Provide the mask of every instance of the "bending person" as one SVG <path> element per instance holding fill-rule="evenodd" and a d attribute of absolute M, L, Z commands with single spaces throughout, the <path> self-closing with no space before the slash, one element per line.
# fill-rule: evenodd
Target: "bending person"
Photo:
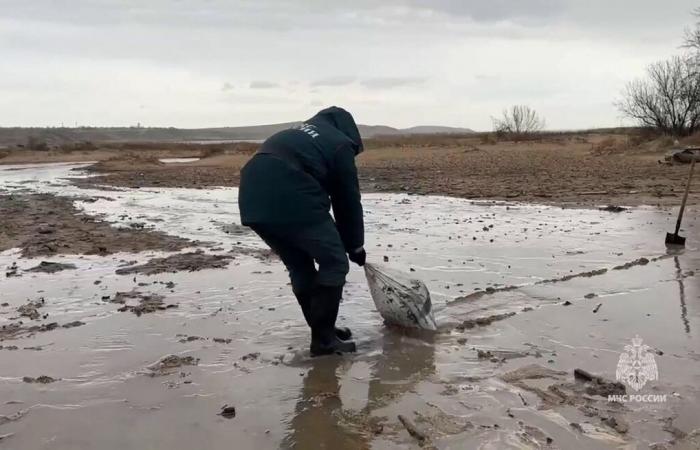
<path fill-rule="evenodd" d="M 265 141 L 259 150 L 241 171 L 239 203 L 242 224 L 250 227 L 278 254 L 288 270 L 293 290 L 311 331 L 311 356 L 354 351 L 356 347 L 349 329 L 335 326 L 346 275 L 349 270 L 348 258 L 362 267 L 365 262 L 363 212 L 356 167 L 354 159 L 364 148 L 353 116 L 342 108 L 331 107 L 321 111 L 301 125 L 276 133 Z M 335 222 L 329 213 L 332 206 Z"/>

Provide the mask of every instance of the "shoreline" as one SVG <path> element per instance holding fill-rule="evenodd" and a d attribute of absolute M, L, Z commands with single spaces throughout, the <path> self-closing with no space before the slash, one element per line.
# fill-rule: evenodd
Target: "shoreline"
<path fill-rule="evenodd" d="M 663 158 L 674 144 L 664 137 L 643 137 L 618 131 L 583 134 L 576 133 L 544 135 L 536 139 L 516 142 L 496 139 L 492 136 L 426 136 L 366 140 L 366 150 L 356 159 L 362 192 L 438 195 L 477 200 L 514 201 L 568 207 L 597 207 L 605 205 L 674 207 L 680 204 L 687 177 L 687 165 L 666 165 Z M 258 148 L 258 144 L 250 143 L 193 145 L 166 143 L 121 143 L 101 145 L 92 150 L 66 148 L 47 152 L 32 152 L 27 150 L 5 151 L 6 155 L 0 158 L 0 165 L 42 163 L 76 163 L 97 162 L 87 169 L 96 176 L 73 181 L 77 186 L 94 188 L 100 185 L 132 188 L 153 187 L 200 188 L 237 186 L 241 168 Z M 691 187 L 688 205 L 700 205 L 700 184 Z M 159 161 L 165 158 L 200 158 L 195 161 L 163 164 Z"/>

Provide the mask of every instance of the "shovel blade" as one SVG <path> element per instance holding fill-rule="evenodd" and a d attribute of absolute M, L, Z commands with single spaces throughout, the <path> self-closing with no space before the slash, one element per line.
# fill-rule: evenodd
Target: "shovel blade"
<path fill-rule="evenodd" d="M 665 244 L 668 245 L 675 245 L 684 246 L 685 244 L 686 238 L 674 233 L 667 233 L 666 235 Z"/>

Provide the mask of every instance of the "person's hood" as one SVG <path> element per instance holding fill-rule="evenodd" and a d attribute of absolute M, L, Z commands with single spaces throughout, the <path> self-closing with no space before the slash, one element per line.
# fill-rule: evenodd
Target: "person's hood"
<path fill-rule="evenodd" d="M 339 107 L 333 106 L 320 111 L 306 122 L 313 124 L 325 124 L 334 127 L 346 136 L 353 142 L 356 155 L 363 151 L 363 143 L 357 126 L 351 114 L 347 111 Z"/>

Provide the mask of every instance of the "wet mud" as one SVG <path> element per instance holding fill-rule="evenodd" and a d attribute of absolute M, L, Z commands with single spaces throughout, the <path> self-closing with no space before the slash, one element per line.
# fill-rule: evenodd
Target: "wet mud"
<path fill-rule="evenodd" d="M 59 254 L 95 254 L 104 255 L 119 252 L 137 252 L 152 249 L 178 250 L 186 247 L 190 244 L 188 240 L 153 231 L 138 231 L 116 228 L 107 223 L 81 213 L 75 209 L 71 199 L 48 194 L 12 194 L 0 196 L 0 214 L 4 218 L 0 223 L 0 251 L 18 247 L 23 257 L 31 258 Z"/>
<path fill-rule="evenodd" d="M 626 395 L 626 387 L 622 383 L 611 381 L 599 376 L 591 374 L 581 369 L 574 369 L 572 382 L 566 372 L 552 370 L 535 364 L 522 367 L 503 375 L 502 379 L 522 390 L 534 394 L 540 400 L 539 409 L 551 409 L 565 405 L 578 409 L 582 416 L 586 418 L 584 425 L 578 422 L 570 422 L 569 427 L 573 430 L 584 435 L 594 431 L 591 427 L 602 427 L 606 433 L 626 434 L 629 430 L 629 426 L 623 417 L 627 416 L 628 410 L 622 403 L 607 401 L 608 395 Z"/>
<path fill-rule="evenodd" d="M 149 376 L 154 377 L 164 376 L 175 372 L 177 369 L 188 366 L 196 366 L 200 360 L 192 356 L 188 356 L 168 355 L 147 368 Z"/>
<path fill-rule="evenodd" d="M 154 294 L 145 294 L 135 290 L 128 292 L 118 292 L 112 297 L 107 297 L 102 300 L 107 301 L 111 303 L 124 305 L 117 309 L 120 312 L 133 312 L 137 317 L 143 314 L 156 312 L 178 307 L 178 304 L 166 304 L 162 295 Z"/>
<path fill-rule="evenodd" d="M 231 448 L 233 435 L 236 448 L 320 448 L 348 449 L 441 448 L 691 448 L 698 439 L 700 348 L 699 215 L 691 209 L 683 230 L 689 241 L 685 251 L 666 251 L 662 239 L 675 222 L 674 211 L 634 207 L 620 214 L 595 209 L 569 210 L 538 205 L 468 201 L 441 197 L 365 194 L 368 260 L 389 259 L 389 265 L 427 283 L 439 331 L 426 335 L 386 326 L 375 310 L 361 269 L 351 268 L 338 322 L 351 327 L 358 343 L 358 354 L 346 357 L 309 358 L 309 333 L 282 266 L 256 237 L 239 226 L 235 189 L 122 189 L 103 191 L 76 188 L 63 178 L 83 176 L 68 165 L 0 172 L 0 188 L 12 195 L 61 195 L 79 215 L 89 216 L 116 230 L 172 236 L 194 248 L 124 248 L 111 254 L 90 254 L 81 247 L 46 258 L 23 257 L 21 245 L 0 252 L 0 267 L 12 275 L 0 279 L 0 448 L 35 449 L 50 441 L 52 449 L 118 448 L 139 450 L 149 445 L 172 449 Z M 607 395 L 623 393 L 615 374 L 622 354 L 637 334 L 651 347 L 659 375 L 637 392 L 624 384 L 625 395 L 666 395 L 665 402 L 608 401 Z M 46 260 L 76 268 L 48 273 L 27 271 Z M 35 381 L 44 376 L 57 381 L 46 384 Z"/>
<path fill-rule="evenodd" d="M 31 301 L 25 304 L 18 307 L 16 312 L 19 314 L 18 318 L 24 317 L 33 320 L 37 320 L 43 316 L 38 310 L 43 307 L 45 303 L 44 297 L 36 301 Z"/>
<path fill-rule="evenodd" d="M 77 267 L 73 264 L 66 264 L 55 262 L 43 261 L 36 266 L 28 269 L 27 268 L 26 272 L 51 273 L 59 272 L 65 270 L 73 270 Z"/>
<path fill-rule="evenodd" d="M 56 382 L 57 380 L 49 376 L 43 375 L 42 375 L 35 378 L 27 376 L 23 377 L 22 381 L 26 383 L 33 384 L 31 383 L 47 384 Z"/>
<path fill-rule="evenodd" d="M 649 259 L 643 257 L 632 261 L 628 262 L 624 264 L 613 267 L 612 271 L 613 270 L 626 270 L 639 265 L 645 265 L 649 263 Z"/>
<path fill-rule="evenodd" d="M 226 268 L 233 258 L 233 255 L 225 255 L 207 254 L 201 251 L 195 252 L 176 254 L 162 258 L 154 258 L 143 264 L 119 268 L 115 272 L 120 275 L 138 274 L 145 275 L 152 275 L 165 272 L 196 271 L 216 268 L 221 269 Z"/>

